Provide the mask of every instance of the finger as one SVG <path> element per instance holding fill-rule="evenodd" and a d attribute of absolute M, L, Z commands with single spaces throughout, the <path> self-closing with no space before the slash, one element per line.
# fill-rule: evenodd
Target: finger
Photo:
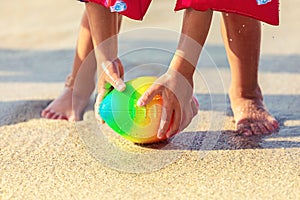
<path fill-rule="evenodd" d="M 166 134 L 167 138 L 169 138 L 173 136 L 179 132 L 179 128 L 181 123 L 181 112 L 180 107 L 178 111 L 177 109 L 173 112 L 173 116 L 172 116 L 169 129 Z"/>
<path fill-rule="evenodd" d="M 190 112 L 185 111 L 187 110 L 183 111 L 186 113 L 183 113 L 180 126 L 179 131 L 181 131 L 185 129 L 191 122 L 194 116 L 196 116 L 192 113 L 192 111 L 193 113 L 192 108 L 190 108 Z"/>
<path fill-rule="evenodd" d="M 197 115 L 198 114 L 199 104 L 197 100 L 193 97 L 191 104 L 192 111 L 193 115 L 193 117 Z"/>
<path fill-rule="evenodd" d="M 108 77 L 108 79 L 107 81 L 116 89 L 121 92 L 125 90 L 126 86 L 124 82 L 121 78 L 121 73 L 119 69 L 118 64 L 117 62 L 111 62 L 107 61 L 102 63 L 102 67 L 104 70 L 104 71 Z"/>
<path fill-rule="evenodd" d="M 106 95 L 107 91 L 105 88 L 102 88 L 99 92 L 96 98 L 95 105 L 94 103 L 94 108 L 95 118 L 102 124 L 104 123 L 104 119 L 103 121 L 102 119 L 99 112 L 99 108 L 101 103 L 103 99 Z"/>
<path fill-rule="evenodd" d="M 199 106 L 198 101 L 194 98 L 196 97 L 192 97 L 192 98 L 189 103 L 189 106 L 182 104 L 185 106 L 182 110 L 181 123 L 179 128 L 179 132 L 183 130 L 190 124 L 193 119 L 198 113 Z"/>
<path fill-rule="evenodd" d="M 105 83 L 105 81 L 104 79 L 100 79 L 100 81 L 98 83 L 98 92 L 94 106 L 94 112 L 96 120 L 101 124 L 103 124 L 105 123 L 103 119 L 101 117 L 99 112 L 99 108 L 101 103 L 106 96 L 111 92 L 113 88 L 111 84 L 109 83 Z"/>
<path fill-rule="evenodd" d="M 158 85 L 152 84 L 154 85 L 150 86 L 139 99 L 137 102 L 137 105 L 140 106 L 144 106 L 150 102 L 156 95 L 161 93 L 160 88 L 160 86 Z"/>
<path fill-rule="evenodd" d="M 160 139 L 164 139 L 166 135 L 166 133 L 170 126 L 171 120 L 173 114 L 173 110 L 171 106 L 167 105 L 164 105 L 162 109 L 162 115 L 160 125 L 160 127 L 158 131 L 157 137 Z"/>
<path fill-rule="evenodd" d="M 124 68 L 120 60 L 118 59 L 115 61 L 113 62 L 115 62 L 117 66 L 119 71 L 118 70 L 119 74 L 119 78 L 120 76 L 123 80 L 124 70 Z"/>
<path fill-rule="evenodd" d="M 200 107 L 200 105 L 197 98 L 194 96 L 193 95 L 192 99 L 195 104 L 195 105 L 197 109 L 198 111 Z"/>

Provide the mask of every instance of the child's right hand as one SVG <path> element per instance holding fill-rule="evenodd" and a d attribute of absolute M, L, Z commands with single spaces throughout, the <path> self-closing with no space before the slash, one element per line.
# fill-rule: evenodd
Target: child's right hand
<path fill-rule="evenodd" d="M 152 85 L 140 98 L 137 104 L 139 106 L 144 106 L 150 102 L 155 95 L 161 95 L 163 100 L 163 105 L 161 118 L 160 125 L 158 132 L 157 137 L 161 139 L 169 138 L 185 129 L 189 125 L 192 120 L 198 113 L 199 105 L 197 99 L 193 97 L 193 77 L 185 76 L 176 70 L 169 68 L 168 72 L 163 75 L 155 81 Z"/>
<path fill-rule="evenodd" d="M 121 92 L 125 90 L 126 86 L 123 80 L 124 70 L 123 66 L 120 60 L 116 58 L 116 60 L 112 62 L 110 61 L 105 61 L 100 64 L 102 65 L 98 67 L 98 80 L 97 84 L 98 88 L 98 93 L 94 107 L 95 116 L 98 121 L 103 124 L 104 122 L 101 118 L 99 112 L 99 106 L 105 96 L 114 88 L 119 91 L 121 91 Z"/>

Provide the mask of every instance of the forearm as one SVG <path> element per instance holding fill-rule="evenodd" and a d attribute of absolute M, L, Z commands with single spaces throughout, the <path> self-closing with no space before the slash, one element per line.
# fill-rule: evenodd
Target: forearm
<path fill-rule="evenodd" d="M 190 77 L 193 75 L 196 66 L 203 46 L 207 37 L 211 22 L 212 16 L 212 12 L 213 11 L 209 10 L 205 12 L 196 11 L 192 9 L 187 9 L 184 14 L 183 23 L 181 34 L 178 46 L 176 52 L 176 54 L 173 59 L 171 65 L 173 70 L 175 70 L 179 72 L 185 76 Z"/>

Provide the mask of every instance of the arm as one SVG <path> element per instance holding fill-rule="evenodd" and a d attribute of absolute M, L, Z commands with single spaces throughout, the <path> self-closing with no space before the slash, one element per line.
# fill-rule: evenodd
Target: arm
<path fill-rule="evenodd" d="M 97 64 L 98 86 L 98 94 L 95 106 L 97 108 L 107 92 L 107 91 L 111 89 L 106 87 L 107 83 L 108 83 L 115 88 L 120 91 L 125 90 L 125 84 L 122 79 L 123 73 L 123 67 L 120 61 L 117 56 L 118 50 L 118 40 L 117 36 L 118 32 L 118 17 L 119 17 L 117 13 L 112 13 L 106 8 L 98 4 L 89 2 L 91 3 L 86 3 L 86 8 L 91 31 L 92 39 L 94 47 L 95 56 Z M 97 113 L 96 115 L 99 120 L 99 116 Z M 95 109 L 96 112 L 99 109 Z"/>
<path fill-rule="evenodd" d="M 207 36 L 211 22 L 212 14 L 211 10 L 204 12 L 196 11 L 192 9 L 186 9 L 184 17 L 180 40 L 175 54 L 170 64 L 168 72 L 158 79 L 158 81 L 147 90 L 138 101 L 138 106 L 143 106 L 150 102 L 155 95 L 160 94 L 163 99 L 163 112 L 160 125 L 160 128 L 157 135 L 158 138 L 168 138 L 181 131 L 188 126 L 192 119 L 198 113 L 198 105 L 193 96 L 193 76 L 198 60 L 201 51 Z"/>

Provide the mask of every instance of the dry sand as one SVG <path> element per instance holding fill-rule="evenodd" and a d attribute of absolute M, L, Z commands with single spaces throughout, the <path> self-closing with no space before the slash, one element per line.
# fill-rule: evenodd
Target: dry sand
<path fill-rule="evenodd" d="M 92 116 L 93 112 L 88 108 L 83 121 L 75 124 L 62 121 L 53 121 L 39 118 L 40 111 L 54 98 L 60 93 L 64 78 L 69 71 L 72 61 L 79 21 L 83 10 L 83 5 L 77 1 L 62 0 L 58 2 L 48 2 L 30 0 L 18 4 L 14 1 L 4 1 L 1 6 L 0 37 L 0 136 L 0 199 L 300 199 L 300 48 L 298 36 L 300 13 L 293 11 L 300 8 L 300 2 L 286 0 L 281 3 L 281 23 L 279 27 L 264 26 L 260 80 L 265 96 L 266 103 L 281 125 L 280 133 L 261 138 L 243 138 L 234 134 L 231 112 L 226 104 L 224 90 L 228 88 L 230 77 L 227 60 L 219 33 L 218 14 L 215 16 L 206 49 L 218 68 L 224 83 L 224 87 L 215 86 L 221 81 L 215 81 L 216 70 L 207 56 L 202 56 L 199 83 L 197 91 L 201 104 L 201 111 L 190 127 L 167 145 L 138 146 L 124 140 L 105 127 L 100 131 Z M 175 2 L 155 0 L 143 22 L 124 20 L 122 32 L 130 31 L 136 28 L 155 27 L 167 29 L 161 38 L 150 34 L 140 36 L 123 42 L 129 46 L 136 43 L 143 46 L 151 45 L 173 48 L 177 41 L 172 37 L 180 28 L 182 12 L 174 13 L 171 8 Z M 145 62 L 150 57 L 146 52 L 141 52 L 140 57 L 124 57 L 131 62 Z M 164 63 L 169 59 L 158 56 L 158 61 Z"/>

